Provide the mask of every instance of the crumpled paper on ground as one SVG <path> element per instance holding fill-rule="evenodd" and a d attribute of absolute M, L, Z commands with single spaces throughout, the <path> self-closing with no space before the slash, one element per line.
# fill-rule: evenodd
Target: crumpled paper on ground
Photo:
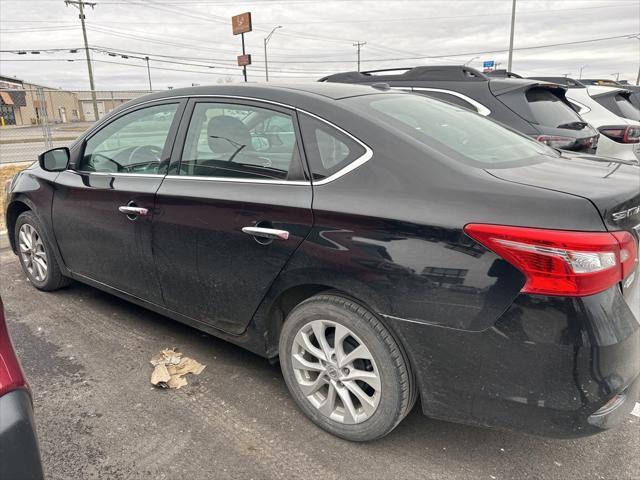
<path fill-rule="evenodd" d="M 163 388 L 178 389 L 188 384 L 184 376 L 190 373 L 198 375 L 204 370 L 206 366 L 188 357 L 183 357 L 181 352 L 177 352 L 175 348 L 170 349 L 166 348 L 151 358 L 150 362 L 154 367 L 151 377 L 151 383 L 155 386 Z"/>

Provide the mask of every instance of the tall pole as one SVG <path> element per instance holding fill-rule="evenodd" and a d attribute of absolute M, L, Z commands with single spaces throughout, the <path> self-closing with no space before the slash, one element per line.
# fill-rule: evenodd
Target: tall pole
<path fill-rule="evenodd" d="M 361 42 L 359 41 L 355 43 L 354 42 L 353 46 L 357 47 L 357 70 L 359 73 L 360 69 L 360 57 L 361 47 L 365 45 L 367 43 L 365 42 Z"/>
<path fill-rule="evenodd" d="M 274 27 L 268 36 L 264 38 L 264 48 L 265 70 L 265 79 L 268 83 L 269 80 L 268 73 L 268 66 L 267 49 L 267 45 L 271 37 L 277 29 L 281 28 L 283 27 L 279 25 L 275 27 Z"/>
<path fill-rule="evenodd" d="M 241 34 L 242 40 L 242 50 L 243 56 L 246 55 L 245 48 L 245 46 L 244 33 Z M 243 65 L 243 73 L 244 81 L 247 82 L 247 72 L 246 65 Z"/>
<path fill-rule="evenodd" d="M 580 67 L 579 74 L 579 80 L 580 78 L 581 80 L 582 76 L 583 69 L 587 67 L 589 65 L 584 65 Z"/>
<path fill-rule="evenodd" d="M 149 62 L 149 58 L 150 57 L 146 56 L 145 57 L 147 68 L 148 76 L 149 88 L 149 92 L 152 92 L 152 87 L 150 69 Z"/>
<path fill-rule="evenodd" d="M 97 121 L 99 116 L 92 68 L 90 56 L 87 36 L 85 24 L 84 5 L 87 5 L 94 9 L 96 3 L 90 3 L 83 0 L 65 0 L 65 5 L 75 5 L 79 10 L 79 17 L 81 21 L 84 43 L 89 79 L 92 100 L 95 120 Z"/>
<path fill-rule="evenodd" d="M 512 71 L 513 48 L 514 42 L 515 15 L 516 9 L 516 0 L 513 0 L 512 3 L 511 26 L 510 33 L 510 42 L 509 47 L 508 60 L 507 71 L 510 72 Z"/>

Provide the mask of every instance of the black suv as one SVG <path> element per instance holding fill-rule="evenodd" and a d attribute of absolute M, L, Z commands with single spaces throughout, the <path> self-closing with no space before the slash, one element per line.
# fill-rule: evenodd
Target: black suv
<path fill-rule="evenodd" d="M 394 88 L 399 88 L 426 95 L 461 106 L 498 121 L 555 148 L 588 153 L 595 153 L 599 134 L 575 112 L 565 97 L 566 88 L 558 84 L 519 78 L 515 75 L 506 75 L 502 78 L 490 77 L 472 68 L 464 66 L 422 66 L 406 69 L 375 70 L 364 72 L 350 72 L 334 74 L 319 80 L 323 82 L 357 83 L 366 84 L 384 83 Z"/>

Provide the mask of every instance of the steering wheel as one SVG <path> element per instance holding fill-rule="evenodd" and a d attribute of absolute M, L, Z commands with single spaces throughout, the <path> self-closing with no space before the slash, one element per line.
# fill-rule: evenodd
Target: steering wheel
<path fill-rule="evenodd" d="M 159 164 L 161 160 L 162 149 L 156 146 L 152 145 L 142 145 L 136 147 L 132 149 L 128 157 L 127 163 L 133 166 L 139 166 L 142 164 Z M 141 158 L 136 158 L 134 162 L 134 157 L 136 157 L 138 156 Z"/>

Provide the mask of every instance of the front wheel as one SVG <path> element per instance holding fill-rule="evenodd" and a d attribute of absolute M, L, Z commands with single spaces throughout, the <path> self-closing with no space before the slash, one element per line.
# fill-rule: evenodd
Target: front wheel
<path fill-rule="evenodd" d="M 30 211 L 26 211 L 18 217 L 15 227 L 15 241 L 21 265 L 30 282 L 39 290 L 50 291 L 58 289 L 68 285 L 72 280 L 62 275 L 58 264 L 53 254 L 51 245 L 43 234 L 43 229 L 36 215 Z"/>
<path fill-rule="evenodd" d="M 335 294 L 319 294 L 301 303 L 291 312 L 284 323 L 279 342 L 280 363 L 287 386 L 297 404 L 312 421 L 332 434 L 351 441 L 366 441 L 382 437 L 394 429 L 413 407 L 416 395 L 413 375 L 410 366 L 401 349 L 389 332 L 371 312 L 352 300 Z"/>

